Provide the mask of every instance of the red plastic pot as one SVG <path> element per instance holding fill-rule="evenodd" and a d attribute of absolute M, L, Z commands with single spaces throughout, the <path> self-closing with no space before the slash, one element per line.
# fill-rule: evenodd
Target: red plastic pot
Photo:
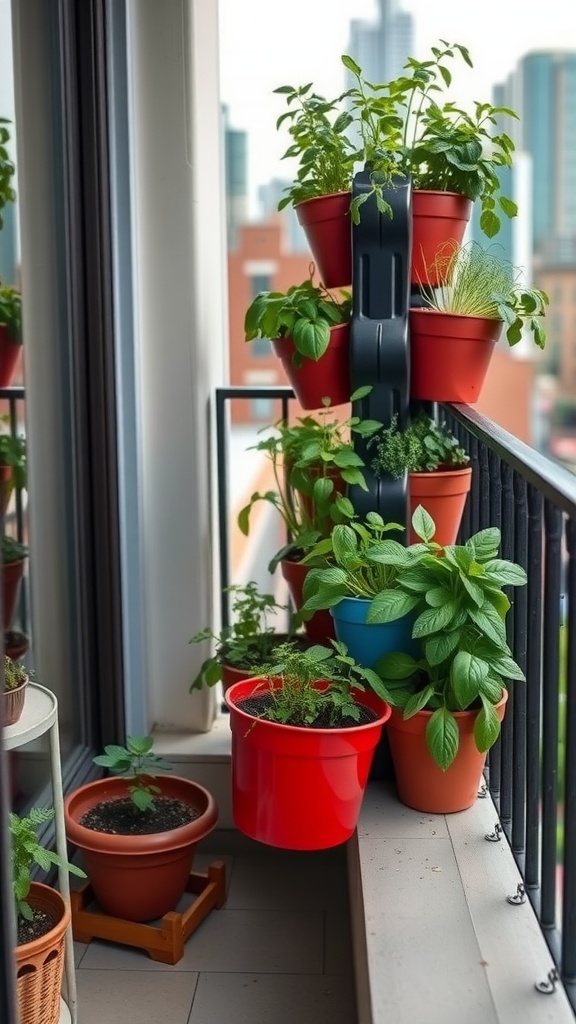
<path fill-rule="evenodd" d="M 443 313 L 432 310 L 410 309 L 411 397 L 431 401 L 475 404 L 480 396 L 495 344 L 501 333 L 503 324 L 501 320 Z"/>
<path fill-rule="evenodd" d="M 285 559 L 280 564 L 282 574 L 288 585 L 292 601 L 296 610 L 300 610 L 304 602 L 303 597 L 303 587 L 306 576 L 309 571 L 309 567 L 299 562 Z M 329 640 L 336 639 L 333 619 L 328 610 L 322 610 L 314 613 L 310 619 L 304 623 L 304 629 L 309 640 L 319 644 L 327 644 Z"/>
<path fill-rule="evenodd" d="M 2 388 L 11 386 L 16 370 L 19 359 L 22 353 L 22 344 L 13 341 L 5 324 L 0 324 L 0 387 Z"/>
<path fill-rule="evenodd" d="M 298 400 L 304 410 L 313 410 L 323 407 L 323 400 L 329 397 L 332 407 L 349 402 L 351 390 L 349 365 L 350 323 L 345 323 L 331 328 L 329 344 L 324 354 L 316 361 L 304 357 L 300 367 L 293 364 L 293 356 L 296 351 L 292 338 L 275 339 L 272 343 L 273 350 L 281 360 L 283 367 Z"/>
<path fill-rule="evenodd" d="M 379 716 L 374 722 L 349 728 L 321 729 L 281 725 L 252 717 L 236 705 L 262 686 L 262 680 L 253 679 L 238 683 L 227 692 L 225 699 L 229 709 L 232 734 L 232 801 L 235 826 L 244 834 L 266 844 L 286 849 L 303 850 L 324 849 L 341 844 L 350 838 L 356 826 L 374 752 L 384 724 L 390 714 L 390 707 L 373 693 L 357 692 L 354 697 L 358 703 L 373 709 Z M 318 687 L 327 685 L 319 680 Z"/>
<path fill-rule="evenodd" d="M 471 214 L 473 204 L 471 200 L 457 193 L 426 190 L 414 190 L 412 194 L 412 249 L 411 282 L 416 285 L 430 285 L 434 287 L 441 283 L 438 276 L 434 271 L 434 262 L 439 250 L 449 242 L 461 243 Z"/>
<path fill-rule="evenodd" d="M 446 771 L 441 771 L 427 749 L 425 731 L 432 712 L 423 710 L 407 720 L 403 719 L 401 710 L 394 707 L 386 728 L 394 767 L 398 794 L 404 804 L 418 811 L 442 814 L 462 811 L 472 806 L 477 797 L 486 756 L 478 751 L 474 739 L 473 730 L 477 711 L 470 710 L 454 713 L 459 729 L 459 749 L 453 762 Z M 506 690 L 502 699 L 496 707 L 499 720 L 503 720 L 508 695 Z"/>
<path fill-rule="evenodd" d="M 20 559 L 3 565 L 3 625 L 5 631 L 10 629 L 14 616 L 24 570 L 25 559 Z"/>
<path fill-rule="evenodd" d="M 431 516 L 436 526 L 434 541 L 444 546 L 455 544 L 460 526 L 467 497 L 470 490 L 472 470 L 469 466 L 460 469 L 444 471 L 409 473 L 409 489 L 410 523 L 413 514 L 418 505 L 422 505 Z M 419 539 L 410 526 L 410 544 L 418 543 Z"/>
<path fill-rule="evenodd" d="M 100 802 L 128 795 L 127 781 L 123 778 L 109 778 L 89 783 L 68 795 L 65 801 L 66 832 L 70 841 L 82 850 L 84 867 L 88 875 L 98 903 L 110 915 L 130 921 L 146 921 L 158 918 L 175 908 L 184 891 L 190 873 L 196 844 L 214 829 L 218 818 L 218 810 L 213 796 L 200 785 L 185 778 L 163 775 L 157 780 L 164 796 L 181 800 L 200 811 L 199 816 L 189 824 L 167 831 L 138 836 L 105 834 L 79 824 L 83 814 Z"/>
<path fill-rule="evenodd" d="M 350 192 L 341 192 L 306 200 L 294 206 L 298 220 L 304 231 L 314 259 L 320 280 L 327 288 L 348 287 L 352 282 L 351 226 L 350 206 L 352 197 Z"/>

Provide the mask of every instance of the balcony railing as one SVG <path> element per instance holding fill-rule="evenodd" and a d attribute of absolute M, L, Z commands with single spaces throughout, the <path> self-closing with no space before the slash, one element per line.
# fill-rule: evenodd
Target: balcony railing
<path fill-rule="evenodd" d="M 490 753 L 485 778 L 499 815 L 498 830 L 507 838 L 572 1006 L 576 1008 L 576 478 L 469 407 L 457 406 L 445 410 L 450 425 L 469 453 L 473 470 L 473 483 L 461 530 L 462 539 L 490 525 L 502 530 L 502 557 L 514 560 L 527 569 L 528 586 L 516 589 L 507 625 L 509 643 L 526 676 L 527 683 L 511 683 L 501 737 Z M 290 388 L 234 387 L 216 389 L 219 524 L 222 588 L 230 581 L 227 439 L 229 402 L 235 400 L 271 399 L 280 403 L 282 417 L 286 417 L 293 394 Z M 222 619 L 225 624 L 229 617 L 227 597 L 222 593 Z"/>

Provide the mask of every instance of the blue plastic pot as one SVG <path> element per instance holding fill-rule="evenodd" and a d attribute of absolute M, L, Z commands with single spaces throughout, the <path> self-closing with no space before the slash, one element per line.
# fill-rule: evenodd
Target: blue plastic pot
<path fill-rule="evenodd" d="M 422 655 L 417 641 L 412 639 L 412 630 L 415 617 L 412 613 L 390 623 L 372 624 L 366 622 L 367 611 L 371 603 L 370 599 L 354 598 L 344 598 L 330 610 L 333 617 L 337 639 L 347 645 L 349 655 L 362 667 L 373 668 L 384 654 L 400 651 L 410 654 L 417 658 Z"/>

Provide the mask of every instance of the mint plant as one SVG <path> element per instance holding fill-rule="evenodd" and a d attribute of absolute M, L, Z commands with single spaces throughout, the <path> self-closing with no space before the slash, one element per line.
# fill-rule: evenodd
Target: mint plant
<path fill-rule="evenodd" d="M 15 172 L 15 166 L 9 156 L 7 145 L 10 139 L 10 132 L 7 126 L 11 123 L 7 118 L 0 117 L 0 230 L 3 226 L 2 213 L 2 208 L 9 202 L 13 202 L 16 198 L 12 183 Z M 0 314 L 0 322 L 2 322 L 2 318 Z"/>
<path fill-rule="evenodd" d="M 7 285 L 3 285 L 0 281 L 0 324 L 4 324 L 7 328 L 10 339 L 13 343 L 21 344 L 22 339 L 22 312 L 21 295 L 16 289 Z M 1 145 L 0 147 L 0 175 L 1 173 Z M 0 198 L 1 196 L 1 183 L 0 185 Z M 0 199 L 0 210 L 2 204 Z M 0 139 L 1 137 L 1 127 L 0 129 Z"/>
<path fill-rule="evenodd" d="M 4 657 L 4 689 L 8 691 L 16 689 L 24 684 L 28 680 L 29 676 L 27 671 L 23 665 L 18 662 L 13 661 L 11 657 L 5 654 Z"/>
<path fill-rule="evenodd" d="M 17 916 L 29 921 L 33 920 L 34 914 L 28 901 L 32 880 L 32 870 L 35 865 L 48 872 L 52 866 L 64 867 L 71 873 L 82 878 L 86 877 L 85 873 L 78 867 L 60 858 L 58 854 L 43 847 L 38 839 L 37 831 L 40 826 L 53 819 L 55 811 L 51 808 L 32 808 L 29 815 L 22 817 L 15 813 L 9 814 L 9 828 L 11 843 L 12 886 Z"/>
<path fill-rule="evenodd" d="M 382 429 L 369 440 L 368 446 L 376 451 L 371 464 L 376 476 L 380 478 L 384 472 L 399 480 L 407 472 L 434 472 L 440 470 L 450 470 L 462 468 L 469 462 L 469 458 L 445 422 L 437 423 L 425 413 L 420 413 L 402 430 L 398 424 L 398 416 L 394 415 L 389 427 Z"/>
<path fill-rule="evenodd" d="M 244 326 L 246 343 L 258 337 L 273 340 L 285 337 L 293 339 L 295 350 L 292 360 L 295 366 L 301 366 L 304 357 L 317 362 L 328 348 L 331 327 L 349 322 L 351 315 L 351 298 L 346 292 L 340 300 L 334 298 L 322 285 L 316 287 L 310 279 L 299 285 L 294 285 L 285 292 L 262 292 L 257 295 L 246 312 Z"/>
<path fill-rule="evenodd" d="M 126 776 L 129 781 L 128 789 L 135 811 L 144 812 L 152 810 L 154 806 L 154 797 L 160 794 L 160 788 L 151 781 L 161 771 L 172 770 L 172 765 L 152 752 L 153 740 L 152 736 L 132 737 L 126 738 L 126 747 L 115 745 L 106 745 L 104 754 L 93 757 L 94 764 L 107 768 L 116 775 Z"/>

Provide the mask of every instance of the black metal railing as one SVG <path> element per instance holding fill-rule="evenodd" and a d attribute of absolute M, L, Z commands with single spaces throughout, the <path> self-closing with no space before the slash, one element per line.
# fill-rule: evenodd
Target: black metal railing
<path fill-rule="evenodd" d="M 527 568 L 528 586 L 514 590 L 512 609 L 507 617 L 508 639 L 514 655 L 526 675 L 527 683 L 509 683 L 508 705 L 500 739 L 490 752 L 486 776 L 499 818 L 572 1005 L 576 1008 L 576 478 L 468 406 L 445 407 L 447 421 L 471 456 L 473 482 L 461 529 L 461 540 L 487 526 L 498 526 L 502 533 L 502 557 L 512 559 Z M 227 441 L 230 426 L 228 404 L 231 400 L 278 399 L 282 417 L 286 417 L 293 394 L 290 388 L 238 387 L 216 389 L 219 526 L 222 588 L 230 582 Z M 222 593 L 222 620 L 229 622 L 227 597 Z"/>
<path fill-rule="evenodd" d="M 3 432 L 8 433 L 15 437 L 23 433 L 23 426 L 25 418 L 25 386 L 12 386 L 5 388 L 0 388 L 0 414 L 4 421 Z M 4 518 L 4 531 L 21 543 L 28 545 L 28 537 L 27 520 L 23 490 L 15 486 L 8 510 Z M 30 634 L 29 612 L 28 581 L 26 573 L 21 585 L 17 609 L 15 617 L 15 625 L 26 634 Z"/>

